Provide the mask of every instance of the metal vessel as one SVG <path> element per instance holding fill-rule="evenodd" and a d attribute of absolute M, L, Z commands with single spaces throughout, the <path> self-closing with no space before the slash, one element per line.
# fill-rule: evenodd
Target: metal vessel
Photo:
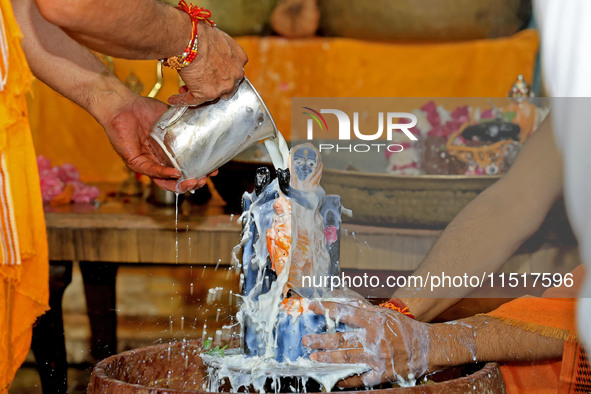
<path fill-rule="evenodd" d="M 229 100 L 219 99 L 196 106 L 174 106 L 165 112 L 153 128 L 150 142 L 155 153 L 163 164 L 176 168 L 182 173 L 183 179 L 198 179 L 207 175 L 259 141 L 268 138 L 274 138 L 277 134 L 276 125 L 262 99 L 249 81 L 245 77 L 235 94 Z"/>

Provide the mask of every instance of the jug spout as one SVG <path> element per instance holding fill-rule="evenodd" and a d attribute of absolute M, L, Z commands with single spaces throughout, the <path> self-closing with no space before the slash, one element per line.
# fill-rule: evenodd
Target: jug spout
<path fill-rule="evenodd" d="M 244 78 L 235 94 L 228 100 L 218 99 L 195 107 L 181 106 L 174 106 L 164 113 L 152 130 L 151 137 L 152 148 L 164 164 L 177 168 L 185 179 L 204 177 L 259 141 L 269 138 L 277 138 L 278 130 L 265 104 L 248 79 Z"/>

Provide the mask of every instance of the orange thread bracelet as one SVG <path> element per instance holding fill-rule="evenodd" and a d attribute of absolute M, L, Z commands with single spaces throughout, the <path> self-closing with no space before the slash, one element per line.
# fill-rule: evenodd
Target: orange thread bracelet
<path fill-rule="evenodd" d="M 161 59 L 162 65 L 178 70 L 190 65 L 197 55 L 198 45 L 198 21 L 204 21 L 212 27 L 215 27 L 215 23 L 211 19 L 211 12 L 204 8 L 198 7 L 192 4 L 187 4 L 185 0 L 181 0 L 176 8 L 185 12 L 190 16 L 192 25 L 192 33 L 191 38 L 184 52 L 180 55 L 167 58 Z"/>
<path fill-rule="evenodd" d="M 401 313 L 410 318 L 415 319 L 415 316 L 410 313 L 409 309 L 400 299 L 394 298 L 388 301 L 384 302 L 378 305 L 381 307 L 393 310 Z"/>

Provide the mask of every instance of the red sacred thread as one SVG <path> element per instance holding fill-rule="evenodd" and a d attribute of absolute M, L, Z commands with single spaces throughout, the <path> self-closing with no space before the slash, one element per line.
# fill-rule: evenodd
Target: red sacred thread
<path fill-rule="evenodd" d="M 415 316 L 410 313 L 409 309 L 400 299 L 394 298 L 383 303 L 379 304 L 379 306 L 385 308 L 393 310 L 401 313 L 415 320 Z"/>
<path fill-rule="evenodd" d="M 215 27 L 215 23 L 210 19 L 212 15 L 210 11 L 204 8 L 195 6 L 194 4 L 187 4 L 185 0 L 181 0 L 176 8 L 185 12 L 190 16 L 192 25 L 192 31 L 191 38 L 182 55 L 172 57 L 162 60 L 163 65 L 179 70 L 189 65 L 197 57 L 198 43 L 198 25 L 199 21 L 204 21 L 212 27 Z"/>

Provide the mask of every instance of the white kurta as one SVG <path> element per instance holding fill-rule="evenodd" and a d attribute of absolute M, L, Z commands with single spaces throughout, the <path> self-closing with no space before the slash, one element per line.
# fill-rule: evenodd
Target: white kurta
<path fill-rule="evenodd" d="M 569 220 L 578 239 L 582 259 L 586 266 L 586 276 L 584 286 L 580 294 L 577 309 L 577 322 L 579 334 L 587 349 L 591 349 L 591 111 L 591 0 L 536 0 L 535 11 L 541 34 L 542 68 L 548 93 L 553 97 L 552 110 L 556 143 L 562 152 L 564 163 L 564 191 Z"/>

